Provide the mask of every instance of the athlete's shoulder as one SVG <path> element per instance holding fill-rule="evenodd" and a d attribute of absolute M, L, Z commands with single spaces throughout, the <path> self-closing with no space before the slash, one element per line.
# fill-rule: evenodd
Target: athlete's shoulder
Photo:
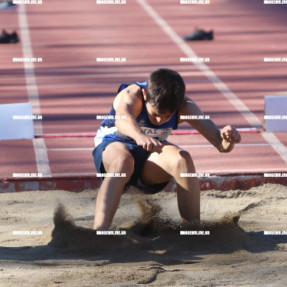
<path fill-rule="evenodd" d="M 125 109 L 133 110 L 135 115 L 138 115 L 142 109 L 143 104 L 143 100 L 141 87 L 135 84 L 132 84 L 125 88 L 117 94 L 117 95 L 113 103 L 113 106 L 116 111 L 119 109 L 127 110 Z"/>
<path fill-rule="evenodd" d="M 183 113 L 184 113 L 184 114 L 189 112 L 190 113 L 194 112 L 198 110 L 198 107 L 194 101 L 188 97 L 185 96 L 185 97 L 183 101 L 178 110 L 180 114 Z"/>

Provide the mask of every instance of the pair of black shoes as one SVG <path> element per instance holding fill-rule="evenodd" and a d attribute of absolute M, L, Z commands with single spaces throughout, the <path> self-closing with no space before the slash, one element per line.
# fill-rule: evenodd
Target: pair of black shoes
<path fill-rule="evenodd" d="M 14 32 L 10 34 L 8 33 L 4 30 L 3 30 L 1 35 L 0 36 L 0 44 L 7 44 L 18 43 L 19 41 L 19 40 L 18 36 L 16 32 Z"/>
<path fill-rule="evenodd" d="M 16 8 L 16 4 L 15 3 L 14 5 L 12 1 L 1 1 L 0 4 L 0 10 L 9 10 L 14 9 Z"/>
<path fill-rule="evenodd" d="M 184 40 L 189 41 L 207 40 L 213 40 L 213 32 L 212 30 L 208 32 L 207 32 L 203 30 L 199 29 L 200 30 L 195 30 L 195 32 L 190 35 L 186 36 L 183 37 Z"/>

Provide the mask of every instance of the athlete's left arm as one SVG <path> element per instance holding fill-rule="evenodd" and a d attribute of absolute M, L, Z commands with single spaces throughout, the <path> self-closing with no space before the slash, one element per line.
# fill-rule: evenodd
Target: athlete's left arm
<path fill-rule="evenodd" d="M 226 126 L 221 129 L 218 128 L 210 119 L 206 119 L 206 117 L 197 105 L 190 99 L 186 97 L 184 101 L 179 110 L 179 123 L 186 122 L 188 123 L 201 133 L 208 141 L 212 144 L 221 152 L 230 152 L 234 147 L 235 143 L 239 143 L 241 139 L 239 132 L 233 127 L 229 125 Z"/>

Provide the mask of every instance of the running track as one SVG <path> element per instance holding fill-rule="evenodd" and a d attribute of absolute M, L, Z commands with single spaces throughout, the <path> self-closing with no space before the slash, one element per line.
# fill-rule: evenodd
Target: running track
<path fill-rule="evenodd" d="M 264 95 L 287 94 L 286 83 L 287 68 L 286 63 L 267 63 L 263 61 L 264 57 L 286 57 L 287 47 L 286 13 L 287 5 L 263 5 L 263 0 L 219 1 L 211 0 L 211 5 L 180 5 L 179 1 L 169 0 L 156 1 L 146 0 L 127 1 L 127 5 L 98 5 L 95 0 L 77 1 L 63 1 L 49 0 L 40 5 L 19 5 L 16 11 L 0 11 L 0 26 L 10 32 L 16 29 L 22 42 L 14 45 L 0 45 L 0 104 L 32 102 L 34 114 L 43 114 L 43 120 L 35 122 L 35 133 L 41 137 L 29 140 L 0 141 L 0 179 L 11 179 L 14 173 L 42 173 L 44 177 L 71 177 L 96 176 L 91 154 L 93 147 L 93 137 L 69 137 L 43 138 L 42 135 L 85 134 L 95 133 L 101 122 L 95 117 L 108 112 L 118 87 L 122 82 L 144 81 L 150 72 L 160 67 L 166 67 L 177 70 L 185 79 L 188 94 L 219 127 L 229 124 L 239 128 L 251 128 L 262 129 L 264 112 Z M 267 133 L 263 131 L 258 133 L 243 133 L 241 143 L 229 154 L 221 154 L 200 135 L 171 136 L 169 140 L 187 149 L 194 159 L 197 171 L 218 175 L 225 174 L 243 174 L 287 171 L 287 133 Z M 195 26 L 208 30 L 213 28 L 216 40 L 203 42 L 184 42 L 182 36 L 192 33 Z M 11 62 L 13 57 L 43 57 L 43 63 L 25 64 Z M 209 57 L 210 63 L 180 63 L 181 57 Z M 105 57 L 127 58 L 125 62 L 105 63 L 96 60 Z M 188 125 L 180 128 L 186 130 Z"/>

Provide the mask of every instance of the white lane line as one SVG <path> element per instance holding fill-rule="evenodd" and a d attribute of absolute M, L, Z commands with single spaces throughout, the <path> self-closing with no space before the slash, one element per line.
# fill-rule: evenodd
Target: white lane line
<path fill-rule="evenodd" d="M 48 148 L 49 151 L 91 151 L 95 148 Z M 251 147 L 266 146 L 270 146 L 270 144 L 266 143 L 252 143 L 248 144 L 237 144 L 236 147 Z M 183 148 L 200 148 L 213 147 L 213 145 L 209 144 L 204 144 L 200 145 L 181 145 L 178 147 Z M 275 142 L 274 144 L 276 144 Z"/>
<path fill-rule="evenodd" d="M 32 105 L 33 113 L 34 115 L 41 114 L 38 90 L 35 75 L 33 62 L 24 62 L 24 66 L 26 83 L 29 101 Z M 23 4 L 18 6 L 18 18 L 20 29 L 23 58 L 33 58 L 33 53 L 32 49 L 28 22 L 26 14 L 25 5 Z M 52 175 L 51 174 L 48 157 L 47 151 L 44 139 L 33 139 L 33 145 L 35 153 L 38 173 L 42 173 L 44 177 L 48 177 Z M 34 121 L 34 134 L 42 134 L 43 130 L 41 121 Z"/>
<path fill-rule="evenodd" d="M 266 146 L 270 146 L 270 144 L 266 143 L 252 143 L 248 144 L 236 144 L 236 147 L 251 147 Z M 200 145 L 181 145 L 178 147 L 183 148 L 199 148 L 214 147 L 213 145 L 209 144 L 204 144 Z"/>
<path fill-rule="evenodd" d="M 99 68 L 98 67 L 88 66 L 89 67 L 81 66 L 67 67 L 49 68 L 45 68 L 44 72 L 46 71 L 52 74 L 61 71 L 62 73 L 69 72 L 75 72 L 79 73 L 81 71 L 91 71 L 91 75 L 95 75 L 97 76 L 103 74 L 112 75 L 112 77 L 115 77 L 122 76 L 126 77 L 126 74 L 131 75 L 136 75 L 137 78 L 140 75 L 148 76 L 150 73 L 151 68 L 155 69 L 158 68 L 158 64 L 152 64 L 152 63 L 142 68 L 141 71 L 136 71 L 135 72 L 134 67 L 130 67 L 128 66 L 124 68 L 123 68 L 119 66 L 116 71 L 115 71 L 114 67 L 110 67 L 106 66 L 105 67 L 101 67 L 101 72 L 99 72 Z M 181 64 L 174 64 L 172 65 L 174 69 L 185 69 L 187 73 L 191 73 L 190 67 L 187 66 L 189 65 L 184 66 Z M 194 72 L 199 74 L 195 66 L 194 68 Z M 39 68 L 39 72 L 43 71 Z M 146 70 L 144 73 L 144 69 Z"/>
<path fill-rule="evenodd" d="M 257 126 L 263 127 L 260 121 L 247 107 L 216 75 L 207 65 L 201 62 L 195 62 L 191 64 L 197 66 L 210 81 L 227 99 L 242 115 L 250 124 L 252 126 Z M 176 33 L 158 13 L 144 0 L 136 0 L 147 12 L 160 27 L 169 37 L 182 51 L 187 56 L 191 58 L 200 58 L 181 37 L 176 34 Z"/>
<path fill-rule="evenodd" d="M 102 79 L 113 79 L 118 78 L 123 79 L 123 77 L 128 78 L 135 78 L 139 79 L 141 78 L 145 79 L 149 76 L 150 72 L 140 73 L 137 72 L 133 73 L 126 73 L 122 72 L 116 73 L 106 73 L 98 74 L 92 73 L 94 74 L 76 75 L 71 75 L 67 76 L 64 71 L 62 75 L 53 75 L 54 71 L 52 69 L 51 71 L 51 75 L 40 75 L 41 79 L 51 78 L 55 78 L 59 79 L 66 78 L 71 79 L 69 78 L 74 78 L 95 79 L 93 80 Z M 203 78 L 202 72 L 196 71 L 187 71 L 185 72 L 181 72 L 181 75 L 186 77 L 191 76 L 200 76 Z M 175 69 L 173 65 L 172 67 L 174 69 Z"/>
<path fill-rule="evenodd" d="M 262 132 L 261 134 L 262 136 L 272 147 L 282 158 L 287 164 L 287 149 L 279 140 L 273 133 Z"/>
<path fill-rule="evenodd" d="M 42 139 L 36 138 L 38 139 L 33 139 L 33 144 L 36 158 L 38 173 L 40 173 L 45 177 L 50 177 L 52 176 L 49 164 L 47 148 L 46 147 L 44 139 Z"/>
<path fill-rule="evenodd" d="M 205 64 L 201 62 L 194 62 L 192 64 L 197 66 L 210 81 L 225 97 L 233 106 L 245 119 L 251 126 L 256 126 L 263 127 L 260 121 L 255 114 L 253 114 L 243 102 L 238 98 L 236 94 L 231 91 L 225 83 L 221 81 L 211 69 Z M 142 7 L 159 26 L 167 35 L 181 50 L 186 56 L 194 58 L 199 58 L 198 56 L 186 42 L 179 36 L 176 33 L 158 13 L 144 0 L 136 0 Z M 287 149 L 273 133 L 263 133 L 262 135 L 264 139 L 268 142 L 279 156 L 287 163 Z M 277 145 L 272 145 L 275 141 Z"/>

